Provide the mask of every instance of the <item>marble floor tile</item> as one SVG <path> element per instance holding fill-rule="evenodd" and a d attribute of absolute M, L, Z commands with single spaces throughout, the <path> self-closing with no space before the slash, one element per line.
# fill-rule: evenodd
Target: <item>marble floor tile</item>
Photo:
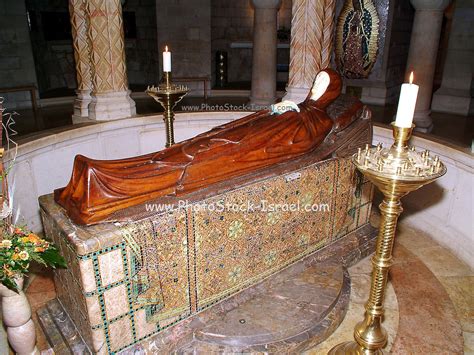
<path fill-rule="evenodd" d="M 411 225 L 400 223 L 397 229 L 396 239 L 398 244 L 399 243 L 404 246 L 412 252 L 416 254 L 416 251 L 422 249 L 430 248 L 438 245 L 426 232 L 412 227 Z"/>
<path fill-rule="evenodd" d="M 468 276 L 473 274 L 473 272 L 468 266 L 449 251 L 438 245 L 428 248 L 422 248 L 418 249 L 416 248 L 410 249 L 438 278 L 442 277 L 457 276 Z"/>
<path fill-rule="evenodd" d="M 474 275 L 469 276 L 438 277 L 453 303 L 460 321 L 463 331 L 474 333 Z"/>
<path fill-rule="evenodd" d="M 348 269 L 350 275 L 370 275 L 372 270 L 372 266 L 371 261 L 372 255 L 370 256 L 365 258 L 360 261 Z"/>
<path fill-rule="evenodd" d="M 346 315 L 342 323 L 332 335 L 322 343 L 306 352 L 305 355 L 317 355 L 326 354 L 334 346 L 344 341 L 348 341 L 353 340 L 353 334 L 354 326 L 363 319 L 365 311 L 364 306 L 368 298 L 370 286 L 370 274 L 372 269 L 371 256 L 365 258 L 353 266 L 348 270 L 351 278 L 351 295 L 349 307 Z M 383 327 L 387 330 L 389 337 L 385 350 L 389 351 L 397 333 L 399 318 L 397 301 L 393 286 L 389 283 L 387 287 L 387 292 L 385 302 L 386 309 Z"/>
<path fill-rule="evenodd" d="M 474 353 L 474 333 L 472 332 L 463 332 L 464 344 L 464 354 L 467 355 L 473 355 Z"/>
<path fill-rule="evenodd" d="M 400 321 L 397 335 L 393 350 L 395 354 L 417 353 L 424 354 L 436 354 L 441 353 L 458 354 L 462 353 L 462 330 L 454 306 L 442 284 L 421 260 L 413 257 L 412 253 L 400 244 L 395 253 L 396 259 L 413 259 L 412 261 L 395 263 L 390 271 L 391 279 L 393 283 L 398 300 Z"/>

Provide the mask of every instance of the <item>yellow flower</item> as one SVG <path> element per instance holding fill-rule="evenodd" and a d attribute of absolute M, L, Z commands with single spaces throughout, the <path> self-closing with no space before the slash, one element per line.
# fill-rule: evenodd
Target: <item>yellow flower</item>
<path fill-rule="evenodd" d="M 19 254 L 19 258 L 24 261 L 28 260 L 29 259 L 29 255 L 27 251 L 21 251 Z"/>
<path fill-rule="evenodd" d="M 34 251 L 37 252 L 44 252 L 45 250 L 45 248 L 43 247 L 35 247 Z"/>
<path fill-rule="evenodd" d="M 3 270 L 6 276 L 9 277 L 13 276 L 14 274 L 15 273 L 11 271 L 8 265 L 4 264 L 3 266 Z"/>
<path fill-rule="evenodd" d="M 0 245 L 1 248 L 7 248 L 7 249 L 11 247 L 12 245 L 12 244 L 11 240 L 6 239 L 2 240 L 2 241 Z"/>
<path fill-rule="evenodd" d="M 22 240 L 23 243 L 31 243 L 37 245 L 39 245 L 44 241 L 35 234 L 31 233 L 26 237 L 23 237 Z"/>

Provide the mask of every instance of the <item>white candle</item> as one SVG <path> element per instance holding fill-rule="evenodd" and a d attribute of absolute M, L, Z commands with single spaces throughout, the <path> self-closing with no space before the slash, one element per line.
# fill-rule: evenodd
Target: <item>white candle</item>
<path fill-rule="evenodd" d="M 165 50 L 163 53 L 163 71 L 166 72 L 171 72 L 171 52 L 168 51 L 168 47 L 166 45 Z"/>
<path fill-rule="evenodd" d="M 396 116 L 395 125 L 399 127 L 408 128 L 412 126 L 413 116 L 414 114 L 419 86 L 414 84 L 413 83 L 413 72 L 411 72 L 410 77 L 410 83 L 406 83 L 402 84 L 397 112 Z"/>

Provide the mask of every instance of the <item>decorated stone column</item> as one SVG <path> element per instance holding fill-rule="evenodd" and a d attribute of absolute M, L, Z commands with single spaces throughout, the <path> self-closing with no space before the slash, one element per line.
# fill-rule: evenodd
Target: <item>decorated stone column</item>
<path fill-rule="evenodd" d="M 73 123 L 84 119 L 88 119 L 89 113 L 89 105 L 91 101 L 91 92 L 92 86 L 90 60 L 90 52 L 88 40 L 88 19 L 86 13 L 86 0 L 69 0 L 69 7 L 75 60 L 76 68 L 77 88 L 76 92 L 77 96 L 74 103 Z"/>
<path fill-rule="evenodd" d="M 414 117 L 414 122 L 417 130 L 424 132 L 430 132 L 433 125 L 430 115 L 430 110 L 437 54 L 444 10 L 451 0 L 410 0 L 416 10 L 410 42 L 410 46 L 406 70 L 406 79 L 412 70 L 415 74 L 415 81 L 420 87 L 417 100 Z"/>
<path fill-rule="evenodd" d="M 335 0 L 293 0 L 292 13 L 290 55 L 289 81 L 286 89 L 287 93 L 285 99 L 299 102 L 305 99 L 309 91 L 318 72 L 322 69 L 329 67 L 331 57 L 333 42 L 335 5 Z"/>
<path fill-rule="evenodd" d="M 130 117 L 136 114 L 135 103 L 130 97 L 128 86 L 125 59 L 123 23 L 120 0 L 87 0 L 87 14 L 89 21 L 89 28 L 88 35 L 90 46 L 91 69 L 93 86 L 92 93 L 92 100 L 89 106 L 89 118 L 96 120 L 109 120 Z"/>
<path fill-rule="evenodd" d="M 254 29 L 253 48 L 252 71 L 252 85 L 250 101 L 255 105 L 267 105 L 272 104 L 276 101 L 277 55 L 277 14 L 282 0 L 252 0 L 251 2 L 254 8 Z"/>

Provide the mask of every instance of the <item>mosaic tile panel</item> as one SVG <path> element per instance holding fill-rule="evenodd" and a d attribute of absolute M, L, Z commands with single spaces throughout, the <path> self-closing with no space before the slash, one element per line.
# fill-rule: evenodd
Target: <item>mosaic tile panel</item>
<path fill-rule="evenodd" d="M 83 337 L 87 345 L 91 348 L 92 340 L 90 330 L 90 324 L 88 318 L 88 309 L 86 300 L 83 294 L 83 288 L 81 280 L 81 273 L 79 264 L 79 260 L 69 244 L 66 237 L 57 224 L 42 211 L 41 212 L 43 223 L 44 231 L 47 236 L 53 240 L 66 260 L 68 268 L 55 270 L 55 285 L 58 298 L 65 309 L 67 309 L 70 316 L 74 321 L 76 326 Z"/>
<path fill-rule="evenodd" d="M 69 269 L 56 272 L 56 284 L 59 299 L 74 321 L 90 347 L 97 353 L 116 353 L 247 287 L 367 223 L 370 211 L 370 204 L 373 186 L 357 174 L 348 159 L 334 159 L 318 163 L 287 175 L 270 178 L 202 201 L 200 205 L 254 207 L 246 211 L 237 210 L 233 207 L 222 211 L 191 207 L 173 210 L 130 224 L 116 226 L 123 240 L 116 244 L 85 255 L 77 255 L 54 216 L 43 213 L 46 234 L 53 238 L 68 261 Z M 282 204 L 300 207 L 300 212 L 283 209 Z M 305 206 L 317 205 L 319 211 L 306 211 Z M 266 201 L 265 209 L 260 203 Z"/>

